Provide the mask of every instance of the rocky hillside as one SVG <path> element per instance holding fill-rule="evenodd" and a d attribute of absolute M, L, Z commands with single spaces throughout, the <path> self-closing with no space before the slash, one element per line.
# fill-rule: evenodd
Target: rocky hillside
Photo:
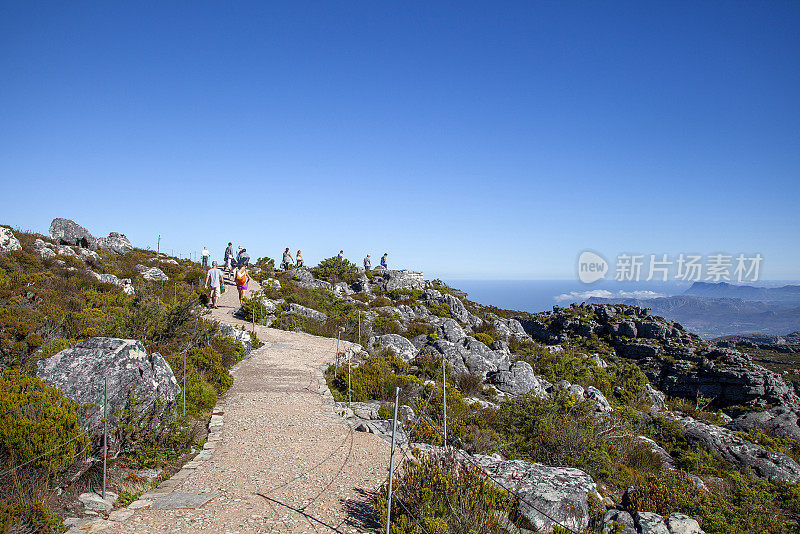
<path fill-rule="evenodd" d="M 103 401 L 107 390 L 109 421 L 109 485 L 124 503 L 151 486 L 151 482 L 183 461 L 203 438 L 206 422 L 218 396 L 233 383 L 228 368 L 245 356 L 253 343 L 249 335 L 239 330 L 226 331 L 202 318 L 206 314 L 198 281 L 205 271 L 190 261 L 135 248 L 122 233 L 111 233 L 108 237 L 96 238 L 85 228 L 67 219 L 54 219 L 48 235 L 36 235 L 0 226 L 0 366 L 0 478 L 4 483 L 0 492 L 0 522 L 13 532 L 61 532 L 59 515 L 80 515 L 110 510 L 113 502 L 97 502 L 99 498 L 91 492 L 102 479 Z"/>
<path fill-rule="evenodd" d="M 798 399 L 792 384 L 729 343 L 708 343 L 682 326 L 634 305 L 583 304 L 536 314 L 519 314 L 470 302 L 465 294 L 413 271 L 363 271 L 345 263 L 333 272 L 308 269 L 260 273 L 265 292 L 246 301 L 242 313 L 275 327 L 302 330 L 357 342 L 360 325 L 362 353 L 340 356 L 354 360 L 350 392 L 342 368 L 329 370 L 329 384 L 339 401 L 352 397 L 352 407 L 342 403 L 341 413 L 360 429 L 386 435 L 393 389 L 400 385 L 407 441 L 431 452 L 443 444 L 441 361 L 446 362 L 448 387 L 448 444 L 475 456 L 500 487 L 504 479 L 524 501 L 518 525 L 533 530 L 615 528 L 622 532 L 789 532 L 800 509 L 800 487 Z M 411 511 L 423 516 L 437 512 L 422 507 Z M 758 510 L 741 500 L 744 496 L 760 503 Z M 413 506 L 418 496 L 410 493 L 406 505 Z"/>

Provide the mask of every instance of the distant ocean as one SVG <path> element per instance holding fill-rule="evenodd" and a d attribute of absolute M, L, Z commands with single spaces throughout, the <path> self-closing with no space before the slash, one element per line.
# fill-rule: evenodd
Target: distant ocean
<path fill-rule="evenodd" d="M 573 302 L 582 302 L 593 296 L 612 298 L 652 298 L 682 294 L 691 284 L 687 282 L 627 282 L 601 281 L 588 285 L 578 281 L 564 280 L 445 280 L 448 285 L 467 292 L 469 300 L 486 305 L 492 305 L 505 309 L 532 312 L 550 311 L 554 305 L 567 306 Z"/>

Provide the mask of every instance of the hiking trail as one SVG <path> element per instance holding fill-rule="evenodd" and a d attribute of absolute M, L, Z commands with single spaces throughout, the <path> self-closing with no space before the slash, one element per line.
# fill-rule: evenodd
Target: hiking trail
<path fill-rule="evenodd" d="M 335 356 L 336 340 L 255 325 L 255 332 L 264 345 L 233 368 L 234 385 L 216 404 L 211 423 L 212 435 L 222 419 L 222 427 L 214 446 L 211 440 L 196 462 L 190 462 L 178 473 L 124 510 L 123 522 L 109 521 L 97 526 L 110 533 L 193 532 L 242 533 L 246 532 L 319 533 L 340 532 L 344 533 L 373 532 L 377 529 L 371 503 L 372 496 L 387 476 L 389 445 L 373 434 L 356 432 L 338 415 L 321 371 Z M 210 318 L 220 322 L 252 329 L 252 324 L 232 316 L 238 305 L 238 295 L 231 279 L 226 278 L 226 292 L 220 296 L 218 309 L 213 309 Z M 251 280 L 251 290 L 260 288 Z"/>

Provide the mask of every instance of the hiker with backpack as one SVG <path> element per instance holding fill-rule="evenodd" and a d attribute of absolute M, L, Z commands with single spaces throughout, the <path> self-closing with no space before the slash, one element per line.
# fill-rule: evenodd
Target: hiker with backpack
<path fill-rule="evenodd" d="M 237 268 L 234 272 L 234 279 L 238 292 L 240 306 L 242 303 L 243 295 L 243 291 L 247 290 L 248 282 L 250 279 L 248 271 L 247 272 L 246 262 L 241 262 Z"/>
<path fill-rule="evenodd" d="M 233 251 L 231 242 L 229 242 L 224 254 L 225 266 L 225 270 L 229 272 L 231 271 L 232 267 Z"/>

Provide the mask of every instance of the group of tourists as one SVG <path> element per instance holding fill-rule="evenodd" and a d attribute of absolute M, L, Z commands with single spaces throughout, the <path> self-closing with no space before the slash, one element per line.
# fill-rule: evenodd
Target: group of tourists
<path fill-rule="evenodd" d="M 231 276 L 238 290 L 240 305 L 243 297 L 243 292 L 247 289 L 250 278 L 247 269 L 250 257 L 245 248 L 239 246 L 236 254 L 234 254 L 233 245 L 229 242 L 224 254 L 224 271 L 218 267 L 218 263 L 214 260 L 207 272 L 204 285 L 207 290 L 210 284 L 211 292 L 211 308 L 218 308 L 218 299 L 221 293 L 225 291 L 225 273 Z M 296 255 L 293 259 L 288 246 L 283 253 L 282 261 L 280 267 L 285 270 L 289 270 L 291 266 L 300 267 L 304 266 L 301 250 L 297 250 Z M 204 246 L 201 256 L 203 267 L 207 268 L 210 256 L 208 249 Z M 372 270 L 371 255 L 367 254 L 363 261 L 363 266 L 366 271 Z M 380 268 L 388 269 L 387 259 L 389 253 L 384 253 L 380 260 Z M 344 259 L 344 253 L 341 249 L 338 255 L 339 259 Z"/>
<path fill-rule="evenodd" d="M 363 261 L 363 264 L 365 271 L 370 271 L 372 268 L 371 262 L 371 258 L 370 254 L 367 254 Z M 388 269 L 387 258 L 389 253 L 385 253 L 381 258 L 380 262 L 380 266 L 384 269 Z M 341 251 L 340 256 L 341 258 Z"/>
<path fill-rule="evenodd" d="M 218 308 L 218 299 L 221 293 L 225 291 L 225 274 L 230 274 L 238 290 L 239 302 L 241 306 L 243 296 L 243 292 L 247 290 L 250 277 L 247 268 L 250 258 L 246 248 L 239 246 L 236 254 L 234 255 L 233 247 L 231 242 L 229 242 L 224 254 L 224 272 L 218 266 L 217 261 L 213 261 L 210 269 L 208 269 L 204 285 L 205 288 L 211 287 L 211 308 Z M 208 267 L 208 261 L 210 254 L 206 246 L 201 253 L 203 267 Z"/>
<path fill-rule="evenodd" d="M 287 247 L 284 252 L 282 258 L 281 267 L 285 270 L 290 269 L 291 265 L 295 263 L 290 252 L 290 249 Z M 296 255 L 296 267 L 304 267 L 304 262 L 302 256 L 301 250 L 298 249 Z"/>

